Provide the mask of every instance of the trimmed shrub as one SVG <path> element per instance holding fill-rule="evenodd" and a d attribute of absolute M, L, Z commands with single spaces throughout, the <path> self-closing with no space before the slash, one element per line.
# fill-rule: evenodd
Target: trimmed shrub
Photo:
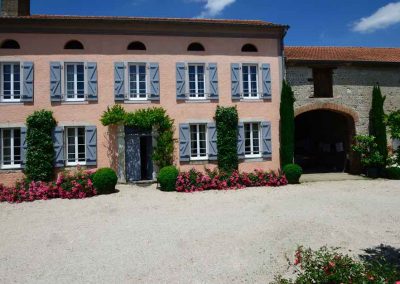
<path fill-rule="evenodd" d="M 41 110 L 35 112 L 27 118 L 26 122 L 27 128 L 27 135 L 26 139 L 27 147 L 27 153 L 25 173 L 29 181 L 43 181 L 47 182 L 53 180 L 53 167 L 54 153 L 52 137 L 52 132 L 56 124 L 56 122 L 51 111 Z"/>
<path fill-rule="evenodd" d="M 177 178 L 179 173 L 178 169 L 174 166 L 166 166 L 160 170 L 158 177 L 158 181 L 160 185 L 160 189 L 163 191 L 175 191 L 175 189 Z"/>
<path fill-rule="evenodd" d="M 388 179 L 399 180 L 400 180 L 400 167 L 388 167 L 390 168 L 386 168 L 385 173 L 386 171 L 386 176 Z"/>
<path fill-rule="evenodd" d="M 294 104 L 295 100 L 293 92 L 290 85 L 285 81 L 283 81 L 281 96 L 280 111 L 280 147 L 281 167 L 293 163 L 294 155 L 294 143 L 295 127 L 294 108 Z"/>
<path fill-rule="evenodd" d="M 93 184 L 98 194 L 106 194 L 115 192 L 115 187 L 117 183 L 118 179 L 118 178 L 114 170 L 110 168 L 102 168 L 97 170 L 95 174 L 93 176 Z"/>
<path fill-rule="evenodd" d="M 287 164 L 287 165 L 283 167 L 283 171 L 285 174 L 289 184 L 298 184 L 301 176 L 303 174 L 303 170 L 302 169 L 299 165 L 295 164 Z"/>
<path fill-rule="evenodd" d="M 387 145 L 387 134 L 386 129 L 384 108 L 384 104 L 386 97 L 381 95 L 381 91 L 379 85 L 373 87 L 372 104 L 369 116 L 369 134 L 377 139 L 375 140 L 377 147 L 380 154 L 383 158 L 384 164 L 386 164 L 388 154 Z"/>

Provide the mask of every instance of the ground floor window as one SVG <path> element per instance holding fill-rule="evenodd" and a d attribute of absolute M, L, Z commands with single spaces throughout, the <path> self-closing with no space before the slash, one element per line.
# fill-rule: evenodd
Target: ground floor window
<path fill-rule="evenodd" d="M 208 158 L 207 155 L 207 129 L 206 124 L 191 124 L 190 127 L 191 156 L 191 160 L 205 160 Z"/>
<path fill-rule="evenodd" d="M 261 151 L 260 147 L 261 143 L 260 126 L 260 123 L 256 122 L 258 123 L 244 123 L 245 145 L 245 157 L 251 158 L 256 157 L 261 157 Z"/>
<path fill-rule="evenodd" d="M 1 161 L 1 168 L 16 168 L 21 166 L 21 130 L 18 128 L 8 128 L 6 129 L 1 129 L 0 146 L 1 151 L 0 155 Z"/>
<path fill-rule="evenodd" d="M 86 162 L 86 150 L 85 127 L 67 127 L 66 130 L 66 136 L 67 160 L 66 164 L 70 166 L 80 165 L 84 165 Z"/>

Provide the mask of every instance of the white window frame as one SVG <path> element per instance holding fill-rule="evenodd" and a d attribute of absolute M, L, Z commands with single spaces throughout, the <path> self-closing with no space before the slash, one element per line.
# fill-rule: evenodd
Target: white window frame
<path fill-rule="evenodd" d="M 1 89 L 0 96 L 0 102 L 21 102 L 23 89 L 23 77 L 22 79 L 23 74 L 21 71 L 21 62 L 1 62 L 0 65 L 0 91 Z M 11 91 L 9 96 L 12 98 L 8 99 L 4 99 L 4 73 L 3 69 L 4 65 L 11 65 L 11 69 L 10 86 L 11 87 L 10 91 Z M 14 88 L 14 72 L 13 72 L 15 63 L 19 65 L 20 77 L 20 90 L 19 99 L 15 99 Z"/>
<path fill-rule="evenodd" d="M 86 86 L 87 80 L 86 63 L 84 62 L 64 62 L 64 67 L 63 65 L 64 71 L 64 88 L 65 92 L 64 97 L 64 101 L 69 102 L 80 102 L 85 101 L 87 98 L 86 92 L 87 94 Z M 77 77 L 77 66 L 79 65 L 83 65 L 83 72 L 84 76 L 83 80 L 84 88 L 83 98 L 78 98 L 78 95 L 82 95 L 77 93 L 77 86 L 78 82 Z M 74 97 L 69 99 L 68 94 L 68 82 L 67 78 L 68 74 L 67 67 L 70 66 L 74 66 L 74 79 L 73 84 L 74 82 Z"/>
<path fill-rule="evenodd" d="M 14 150 L 15 152 L 14 140 L 15 136 L 14 131 L 17 129 L 21 132 L 21 128 L 19 128 L 4 128 L 0 129 L 0 150 L 1 148 L 0 155 L 0 162 L 1 160 L 0 167 L 2 169 L 10 169 L 21 168 L 21 161 L 18 162 L 20 163 L 15 163 L 15 159 L 14 154 L 15 156 Z M 11 164 L 9 165 L 4 165 L 3 154 L 4 156 L 4 130 L 11 130 L 10 137 L 10 152 Z M 22 142 L 20 137 L 20 155 L 22 159 Z"/>
<path fill-rule="evenodd" d="M 208 137 L 207 124 L 203 123 L 191 123 L 193 124 L 189 124 L 190 150 L 190 160 L 195 161 L 209 160 L 208 159 Z M 205 128 L 205 138 L 206 148 L 206 152 L 205 156 L 200 156 L 200 126 L 204 126 Z M 196 142 L 197 154 L 196 156 L 192 156 L 192 131 L 191 133 L 192 126 L 196 126 Z"/>
<path fill-rule="evenodd" d="M 143 62 L 129 62 L 127 65 L 127 71 L 128 95 L 128 100 L 133 101 L 145 101 L 149 99 L 148 88 L 149 90 L 149 79 L 148 64 Z M 140 93 L 140 89 L 139 84 L 140 83 L 139 78 L 140 76 L 139 71 L 139 67 L 144 65 L 145 69 L 145 87 L 146 85 L 145 93 L 145 97 L 141 97 L 139 96 L 144 94 Z M 135 66 L 136 70 L 136 83 L 137 81 L 136 91 L 133 95 L 137 96 L 135 97 L 132 96 L 131 91 L 130 68 L 131 66 Z"/>
<path fill-rule="evenodd" d="M 255 63 L 246 63 L 241 65 L 241 80 L 242 98 L 245 100 L 249 100 L 260 99 L 259 86 L 259 64 Z M 243 74 L 244 68 L 249 68 L 249 71 L 250 71 L 250 67 L 255 67 L 256 69 L 256 93 L 252 92 L 244 94 L 244 85 Z M 249 90 L 251 90 L 251 72 L 249 72 L 248 72 L 246 81 L 249 85 Z"/>
<path fill-rule="evenodd" d="M 244 144 L 245 158 L 261 158 L 262 156 L 262 139 L 261 134 L 262 136 L 261 127 L 261 123 L 259 122 L 245 122 L 244 125 Z M 258 154 L 254 154 L 254 142 L 253 127 L 255 124 L 258 125 L 258 132 L 259 152 Z M 247 141 L 246 132 L 246 125 L 250 125 L 250 142 L 251 154 L 246 154 L 246 139 Z"/>
<path fill-rule="evenodd" d="M 65 158 L 66 166 L 86 165 L 86 161 L 87 155 L 86 150 L 87 146 L 86 135 L 86 130 L 84 126 L 76 126 L 72 127 L 65 127 L 64 131 L 65 135 Z M 84 130 L 84 137 L 85 141 L 84 145 L 85 151 L 85 158 L 83 162 L 79 162 L 79 154 L 78 145 L 79 147 L 78 140 L 78 129 L 81 128 Z M 75 160 L 74 162 L 70 162 L 68 157 L 69 151 L 69 146 L 68 141 L 69 135 L 68 130 L 70 129 L 74 129 L 74 143 L 75 149 L 74 147 Z"/>
<path fill-rule="evenodd" d="M 206 81 L 207 71 L 206 64 L 202 63 L 188 63 L 187 66 L 187 74 L 188 98 L 190 100 L 203 100 L 207 99 L 206 86 Z M 190 87 L 190 73 L 189 71 L 190 67 L 195 67 L 195 93 L 192 93 Z M 199 83 L 202 81 L 199 81 L 198 74 L 198 67 L 203 67 L 203 82 L 204 86 L 202 96 L 199 96 Z"/>

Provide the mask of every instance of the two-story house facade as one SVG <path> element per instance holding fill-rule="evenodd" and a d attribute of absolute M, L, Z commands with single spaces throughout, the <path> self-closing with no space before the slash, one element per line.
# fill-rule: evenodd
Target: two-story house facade
<path fill-rule="evenodd" d="M 111 17 L 88 17 L 29 15 L 29 11 L 6 5 L 4 0 L 0 27 L 0 139 L 0 181 L 6 183 L 22 177 L 25 157 L 26 118 L 36 110 L 44 109 L 52 111 L 58 123 L 54 133 L 55 166 L 59 168 L 75 167 L 81 165 L 92 167 L 111 167 L 117 170 L 121 182 L 152 179 L 157 170 L 152 166 L 151 155 L 154 138 L 151 133 L 134 133 L 133 129 L 103 127 L 99 119 L 108 106 L 120 104 L 128 111 L 161 106 L 174 121 L 176 142 L 173 162 L 183 171 L 193 167 L 201 170 L 216 165 L 214 114 L 217 106 L 237 106 L 239 117 L 238 155 L 240 159 L 240 170 L 251 170 L 258 168 L 279 170 L 279 116 L 280 88 L 283 77 L 282 41 L 288 27 L 261 21 L 182 19 Z M 20 0 L 21 5 L 28 1 Z"/>

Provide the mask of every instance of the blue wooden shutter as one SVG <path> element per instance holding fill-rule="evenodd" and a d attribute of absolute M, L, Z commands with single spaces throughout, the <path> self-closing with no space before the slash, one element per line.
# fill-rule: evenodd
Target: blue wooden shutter
<path fill-rule="evenodd" d="M 236 63 L 232 63 L 231 66 L 231 94 L 232 100 L 237 100 L 241 98 L 240 91 L 240 68 L 240 64 Z"/>
<path fill-rule="evenodd" d="M 87 100 L 90 101 L 97 101 L 98 99 L 98 93 L 97 64 L 94 62 L 87 62 Z"/>
<path fill-rule="evenodd" d="M 97 164 L 97 131 L 96 126 L 88 126 L 85 128 L 86 144 L 86 165 L 92 166 Z"/>
<path fill-rule="evenodd" d="M 207 124 L 208 138 L 208 156 L 209 160 L 217 160 L 217 152 L 218 154 L 217 147 L 217 135 L 216 124 L 214 123 L 209 123 Z"/>
<path fill-rule="evenodd" d="M 186 100 L 186 67 L 185 63 L 179 62 L 177 63 L 176 64 L 176 99 L 179 100 Z"/>
<path fill-rule="evenodd" d="M 217 64 L 215 63 L 209 63 L 208 67 L 209 69 L 209 98 L 212 100 L 218 100 L 219 96 L 218 91 L 218 75 Z"/>
<path fill-rule="evenodd" d="M 61 102 L 62 96 L 61 75 L 61 71 L 62 67 L 61 62 L 50 62 L 50 87 L 51 101 L 54 102 Z"/>
<path fill-rule="evenodd" d="M 114 66 L 114 93 L 115 101 L 123 102 L 125 98 L 125 66 L 124 62 L 116 62 Z"/>
<path fill-rule="evenodd" d="M 262 79 L 263 77 L 262 84 L 263 88 L 262 89 L 262 98 L 265 99 L 271 99 L 271 79 L 270 64 L 262 64 L 261 68 L 262 70 Z"/>
<path fill-rule="evenodd" d="M 262 143 L 262 157 L 265 158 L 271 158 L 272 156 L 272 152 L 271 133 L 271 123 L 267 121 L 262 121 L 264 122 L 261 122 Z"/>
<path fill-rule="evenodd" d="M 25 168 L 26 160 L 27 146 L 26 139 L 27 129 L 26 127 L 22 127 L 20 130 L 20 134 L 21 152 L 21 167 L 24 168 Z"/>
<path fill-rule="evenodd" d="M 23 62 L 22 64 L 23 76 L 22 74 L 23 86 L 23 91 L 21 101 L 26 102 L 33 102 L 34 86 L 34 71 L 33 62 Z"/>
<path fill-rule="evenodd" d="M 244 124 L 241 122 L 239 122 L 238 125 L 238 133 L 237 146 L 237 150 L 238 158 L 240 159 L 244 159 L 245 155 L 245 149 Z"/>
<path fill-rule="evenodd" d="M 180 161 L 182 162 L 186 162 L 190 160 L 190 129 L 189 124 L 179 124 L 179 153 Z"/>
<path fill-rule="evenodd" d="M 157 63 L 150 63 L 149 66 L 150 72 L 149 70 L 150 76 L 150 100 L 154 100 L 156 101 L 160 100 L 160 88 L 159 69 L 159 64 Z"/>
<path fill-rule="evenodd" d="M 54 164 L 55 167 L 64 167 L 65 163 L 64 154 L 64 128 L 62 127 L 55 127 L 53 131 L 53 143 L 55 155 Z"/>

